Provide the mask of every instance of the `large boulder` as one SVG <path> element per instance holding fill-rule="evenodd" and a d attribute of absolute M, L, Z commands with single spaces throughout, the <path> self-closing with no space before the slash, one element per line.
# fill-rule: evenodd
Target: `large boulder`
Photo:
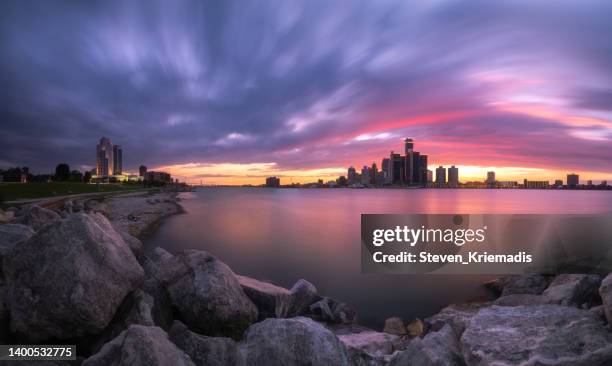
<path fill-rule="evenodd" d="M 237 364 L 238 360 L 238 348 L 236 342 L 229 338 L 223 337 L 211 337 L 200 335 L 189 330 L 185 324 L 175 320 L 169 332 L 169 337 L 171 341 L 188 354 L 196 365 L 217 366 L 232 366 Z"/>
<path fill-rule="evenodd" d="M 236 277 L 244 292 L 255 305 L 257 306 L 260 320 L 272 317 L 281 318 L 286 317 L 286 314 L 291 293 L 288 289 L 283 288 L 270 283 L 257 280 L 246 276 L 236 275 Z"/>
<path fill-rule="evenodd" d="M 438 313 L 426 319 L 425 322 L 431 331 L 437 331 L 442 329 L 447 324 L 451 326 L 455 333 L 460 335 L 464 330 L 467 324 L 476 313 L 482 308 L 489 305 L 486 303 L 469 303 L 467 304 L 453 304 L 443 309 Z"/>
<path fill-rule="evenodd" d="M 404 336 L 407 335 L 407 331 L 402 319 L 398 317 L 390 317 L 392 318 L 387 318 L 384 323 L 384 327 L 383 331 L 387 333 L 400 336 Z"/>
<path fill-rule="evenodd" d="M 537 306 L 521 306 L 515 307 L 493 306 L 482 309 L 472 317 L 461 337 L 461 344 L 465 361 L 470 365 L 519 365 L 552 364 L 553 360 L 555 365 L 608 365 L 612 357 L 612 335 L 598 316 L 590 311 L 559 305 L 541 305 Z"/>
<path fill-rule="evenodd" d="M 39 341 L 52 338 L 64 339 L 99 333 L 107 326 L 126 295 L 142 283 L 144 273 L 126 243 L 101 214 L 91 215 L 79 213 L 44 227 L 32 237 L 7 253 L 4 262 L 5 276 L 7 280 L 12 330 L 29 341 Z"/>
<path fill-rule="evenodd" d="M 367 353 L 375 358 L 380 359 L 387 355 L 391 354 L 401 346 L 401 341 L 399 336 L 367 329 L 357 333 L 337 334 L 338 337 L 342 343 L 346 346 L 349 351 L 357 351 Z"/>
<path fill-rule="evenodd" d="M 423 339 L 419 338 L 413 339 L 405 350 L 394 354 L 390 361 L 389 366 L 455 366 L 464 365 L 456 334 L 448 323 L 443 328 L 436 332 L 428 333 Z"/>
<path fill-rule="evenodd" d="M 602 282 L 599 291 L 603 304 L 603 309 L 607 320 L 612 326 L 612 274 L 608 274 Z"/>
<path fill-rule="evenodd" d="M 505 277 L 490 281 L 485 283 L 485 286 L 497 294 L 502 296 L 506 296 L 516 294 L 526 294 L 539 295 L 543 293 L 550 283 L 551 277 L 537 274 L 529 274 L 525 275 L 518 275 Z"/>
<path fill-rule="evenodd" d="M 60 215 L 53 211 L 48 209 L 43 208 L 37 205 L 30 205 L 25 211 L 24 215 L 19 217 L 16 222 L 32 227 L 36 231 L 53 222 L 60 220 Z"/>
<path fill-rule="evenodd" d="M 25 225 L 19 224 L 6 224 L 4 225 L 0 225 L 0 274 L 2 273 L 3 261 L 4 256 L 18 243 L 27 240 L 34 235 L 34 231 L 29 227 Z"/>
<path fill-rule="evenodd" d="M 309 306 L 309 316 L 316 320 L 334 324 L 350 324 L 356 322 L 356 311 L 350 305 L 333 299 L 328 297 L 325 297 Z"/>
<path fill-rule="evenodd" d="M 307 365 L 348 365 L 347 350 L 337 337 L 329 330 L 310 318 L 300 317 L 285 319 L 279 319 L 269 318 L 250 327 L 245 334 L 244 340 L 241 344 L 242 363 L 251 366 L 266 366 Z"/>
<path fill-rule="evenodd" d="M 164 366 L 168 365 L 185 366 L 194 366 L 194 364 L 188 355 L 181 350 L 168 339 L 168 335 L 159 327 L 136 325 L 132 325 L 111 341 L 103 346 L 99 352 L 85 360 L 81 365 L 86 366 Z"/>
<path fill-rule="evenodd" d="M 291 295 L 287 314 L 289 317 L 294 316 L 298 316 L 307 314 L 311 305 L 320 299 L 315 286 L 306 280 L 300 278 L 291 289 Z"/>
<path fill-rule="evenodd" d="M 150 252 L 139 257 L 140 262 L 145 272 L 145 280 L 143 286 L 144 291 L 153 298 L 154 306 L 153 304 L 152 313 L 155 324 L 166 330 L 169 329 L 173 321 L 173 312 L 171 299 L 159 276 L 160 269 L 164 266 L 164 261 L 171 259 L 173 255 L 161 248 L 157 247 Z"/>
<path fill-rule="evenodd" d="M 228 336 L 238 340 L 250 324 L 257 320 L 258 312 L 255 306 L 244 293 L 235 275 L 227 265 L 205 251 L 187 250 L 165 261 L 159 269 L 158 276 L 168 292 L 173 306 L 178 312 L 180 317 L 190 328 L 199 333 L 212 336 Z"/>
<path fill-rule="evenodd" d="M 560 274 L 552 281 L 548 288 L 544 291 L 543 295 L 548 298 L 551 303 L 573 306 L 580 306 L 584 304 L 590 306 L 594 303 L 598 303 L 598 289 L 601 283 L 601 276 L 593 274 Z"/>

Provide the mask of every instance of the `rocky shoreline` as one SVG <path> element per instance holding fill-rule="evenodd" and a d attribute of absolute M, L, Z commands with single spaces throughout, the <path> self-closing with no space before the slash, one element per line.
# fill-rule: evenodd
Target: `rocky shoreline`
<path fill-rule="evenodd" d="M 59 212 L 33 206 L 14 210 L 9 223 L 0 225 L 0 248 L 2 280 L 0 287 L 0 344 L 77 344 L 78 361 L 49 362 L 44 364 L 123 365 L 542 365 L 612 365 L 612 275 L 562 274 L 555 276 L 530 275 L 506 277 L 484 284 L 499 296 L 493 301 L 448 306 L 432 317 L 405 324 L 401 318 L 388 318 L 382 333 L 359 325 L 357 315 L 350 305 L 319 294 L 315 286 L 302 278 L 290 289 L 236 274 L 223 262 L 205 251 L 187 250 L 173 255 L 158 247 L 145 253 L 141 239 L 165 217 L 182 212 L 174 192 L 91 200 L 67 201 Z"/>

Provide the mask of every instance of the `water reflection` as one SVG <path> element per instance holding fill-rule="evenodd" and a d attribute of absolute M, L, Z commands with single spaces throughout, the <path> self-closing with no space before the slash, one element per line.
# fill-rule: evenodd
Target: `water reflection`
<path fill-rule="evenodd" d="M 385 317 L 397 315 L 409 320 L 415 316 L 423 317 L 434 313 L 449 303 L 469 300 L 488 296 L 480 283 L 490 277 L 482 276 L 364 275 L 360 273 L 360 213 L 592 213 L 609 212 L 612 208 L 612 193 L 600 191 L 483 190 L 428 190 L 382 189 L 370 190 L 324 189 L 205 188 L 185 196 L 182 203 L 187 213 L 168 219 L 148 242 L 149 247 L 160 246 L 172 252 L 187 248 L 197 248 L 209 251 L 230 265 L 237 273 L 268 280 L 289 288 L 298 278 L 305 278 L 314 283 L 321 293 L 349 303 L 356 307 L 361 323 L 380 328 Z"/>

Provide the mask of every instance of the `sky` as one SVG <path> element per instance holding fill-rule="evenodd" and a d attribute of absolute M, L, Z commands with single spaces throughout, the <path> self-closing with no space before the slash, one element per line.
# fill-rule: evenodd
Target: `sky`
<path fill-rule="evenodd" d="M 123 146 L 124 168 L 135 173 L 140 164 L 168 171 L 183 181 L 208 184 L 261 184 L 265 176 L 278 175 L 283 183 L 327 180 L 345 174 L 348 167 L 380 162 L 392 149 L 400 153 L 404 137 L 415 138 L 415 150 L 428 155 L 430 167 L 458 165 L 461 180 L 484 180 L 488 170 L 496 170 L 498 180 L 563 179 L 568 172 L 580 173 L 581 180 L 612 180 L 612 1 L 489 1 L 317 1 L 22 1 L 4 0 L 0 6 L 0 167 L 27 166 L 36 173 L 51 172 L 60 161 L 82 171 L 95 166 L 95 146 L 102 135 Z"/>

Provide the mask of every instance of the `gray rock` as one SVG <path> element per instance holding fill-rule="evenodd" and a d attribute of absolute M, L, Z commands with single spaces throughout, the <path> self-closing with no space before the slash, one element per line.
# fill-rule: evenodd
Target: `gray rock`
<path fill-rule="evenodd" d="M 156 325 L 154 321 L 153 313 L 154 301 L 150 295 L 139 289 L 129 294 L 124 300 L 118 309 L 110 324 L 104 331 L 89 347 L 91 353 L 98 352 L 103 345 L 116 337 L 131 325 L 135 324 L 147 326 L 152 326 Z"/>
<path fill-rule="evenodd" d="M 606 328 L 600 318 L 588 311 L 560 305 L 540 305 L 538 306 L 520 306 L 516 307 L 494 306 L 481 309 L 469 322 L 460 340 L 464 358 L 468 365 L 538 365 L 543 364 L 568 365 L 608 365 L 612 357 L 612 334 Z"/>
<path fill-rule="evenodd" d="M 291 294 L 289 290 L 272 284 L 254 279 L 246 276 L 236 275 L 237 280 L 240 284 L 242 289 L 252 302 L 257 306 L 259 314 L 259 320 L 272 317 L 282 318 L 286 316 L 289 301 Z"/>
<path fill-rule="evenodd" d="M 461 335 L 470 319 L 482 308 L 489 305 L 488 303 L 469 303 L 467 304 L 453 304 L 443 309 L 438 313 L 429 318 L 425 319 L 425 323 L 429 325 L 428 328 L 432 331 L 437 331 L 442 329 L 446 324 L 450 325 L 456 334 Z"/>
<path fill-rule="evenodd" d="M 502 306 L 510 306 L 533 305 L 538 305 L 551 304 L 551 301 L 546 297 L 541 295 L 525 294 L 513 294 L 511 295 L 503 296 L 495 300 L 492 304 Z"/>
<path fill-rule="evenodd" d="M 589 306 L 598 301 L 598 291 L 601 281 L 601 276 L 592 274 L 560 274 L 554 279 L 546 290 L 543 295 L 547 297 L 551 303 L 555 303 L 564 305 L 579 306 L 585 303 Z"/>
<path fill-rule="evenodd" d="M 32 227 L 34 231 L 38 231 L 45 226 L 56 221 L 60 220 L 60 216 L 55 212 L 41 207 L 36 205 L 30 205 L 26 210 L 23 216 L 18 218 L 18 223 L 20 223 Z"/>
<path fill-rule="evenodd" d="M 94 200 L 87 200 L 84 204 L 84 210 L 86 211 L 90 211 L 103 214 L 103 215 L 108 217 L 110 214 L 111 210 L 109 206 L 106 202 Z"/>
<path fill-rule="evenodd" d="M 316 287 L 311 283 L 303 279 L 299 279 L 291 289 L 291 295 L 287 314 L 289 317 L 294 316 L 304 315 L 308 313 L 310 305 L 319 300 L 320 298 L 317 293 Z"/>
<path fill-rule="evenodd" d="M 256 320 L 258 315 L 257 308 L 244 293 L 234 274 L 226 264 L 204 251 L 186 250 L 164 262 L 160 268 L 158 274 L 162 283 L 167 290 L 174 307 L 178 312 L 181 318 L 190 328 L 202 334 L 214 336 L 227 336 L 237 339 L 241 337 L 245 329 Z"/>
<path fill-rule="evenodd" d="M 130 248 L 133 254 L 137 257 L 141 256 L 143 254 L 144 250 L 144 244 L 137 238 L 131 235 L 130 234 L 120 230 L 116 230 L 121 236 L 126 243 Z"/>
<path fill-rule="evenodd" d="M 348 324 L 356 322 L 356 313 L 354 309 L 347 304 L 335 300 L 328 297 L 325 297 L 320 300 L 310 305 L 308 314 L 316 320 L 328 323 L 343 324 Z"/>
<path fill-rule="evenodd" d="M 3 342 L 3 344 L 9 344 L 10 336 L 10 315 L 9 310 L 7 304 L 7 290 L 5 284 L 0 283 L 0 342 Z"/>
<path fill-rule="evenodd" d="M 392 354 L 398 347 L 401 341 L 399 336 L 382 332 L 378 332 L 373 330 L 365 330 L 361 332 L 337 335 L 341 342 L 346 346 L 349 351 L 353 350 L 354 351 L 364 352 L 378 359 L 382 359 L 383 356 Z"/>
<path fill-rule="evenodd" d="M 237 364 L 238 360 L 238 346 L 232 339 L 223 337 L 211 337 L 200 335 L 189 330 L 185 324 L 175 320 L 169 332 L 169 336 L 170 340 L 189 355 L 192 360 L 196 365 L 217 366 L 232 366 Z"/>
<path fill-rule="evenodd" d="M 608 274 L 602 282 L 599 289 L 599 293 L 602 299 L 605 316 L 608 321 L 608 323 L 612 324 L 612 274 Z"/>
<path fill-rule="evenodd" d="M 11 211 L 9 211 L 5 212 L 0 209 L 0 224 L 5 223 L 9 223 L 13 221 L 15 217 L 15 212 Z"/>
<path fill-rule="evenodd" d="M 189 356 L 182 351 L 168 339 L 168 335 L 159 327 L 150 327 L 139 325 L 132 325 L 109 343 L 105 344 L 99 352 L 85 360 L 81 365 L 86 366 L 164 366 L 168 365 L 185 366 L 190 366 L 194 365 Z"/>
<path fill-rule="evenodd" d="M 285 319 L 279 319 L 269 318 L 250 327 L 245 334 L 245 338 L 241 345 L 241 364 L 252 366 L 319 365 L 348 365 L 347 351 L 343 344 L 331 331 L 309 318 L 300 317 Z"/>
<path fill-rule="evenodd" d="M 516 294 L 526 294 L 539 295 L 543 293 L 548 286 L 551 279 L 550 277 L 536 274 L 524 275 L 510 276 L 503 279 L 503 288 L 500 296 L 506 296 Z"/>
<path fill-rule="evenodd" d="M 4 263 L 5 276 L 7 280 L 12 330 L 30 341 L 39 341 L 51 338 L 64 339 L 99 333 L 107 326 L 126 295 L 142 283 L 144 273 L 126 243 L 103 215 L 88 215 L 80 213 L 46 226 L 29 239 L 7 253 Z"/>
<path fill-rule="evenodd" d="M 383 331 L 387 333 L 402 336 L 407 335 L 407 331 L 402 319 L 398 317 L 392 317 L 385 320 L 384 327 Z"/>
<path fill-rule="evenodd" d="M 169 260 L 173 256 L 162 248 L 155 248 L 154 250 L 138 258 L 145 271 L 145 281 L 143 287 L 146 293 L 153 297 L 154 302 L 153 311 L 153 316 L 155 324 L 167 330 L 172 325 L 173 317 L 172 303 L 169 294 L 159 278 L 159 271 L 165 260 Z"/>
<path fill-rule="evenodd" d="M 21 224 L 5 224 L 0 226 L 0 255 L 3 255 L 11 249 L 19 242 L 25 241 L 34 235 L 34 231 L 28 226 Z"/>
<path fill-rule="evenodd" d="M 395 354 L 390 361 L 389 366 L 459 366 L 464 364 L 456 334 L 448 323 L 443 328 L 436 332 L 429 333 L 422 339 L 417 337 L 411 341 L 406 350 Z"/>

